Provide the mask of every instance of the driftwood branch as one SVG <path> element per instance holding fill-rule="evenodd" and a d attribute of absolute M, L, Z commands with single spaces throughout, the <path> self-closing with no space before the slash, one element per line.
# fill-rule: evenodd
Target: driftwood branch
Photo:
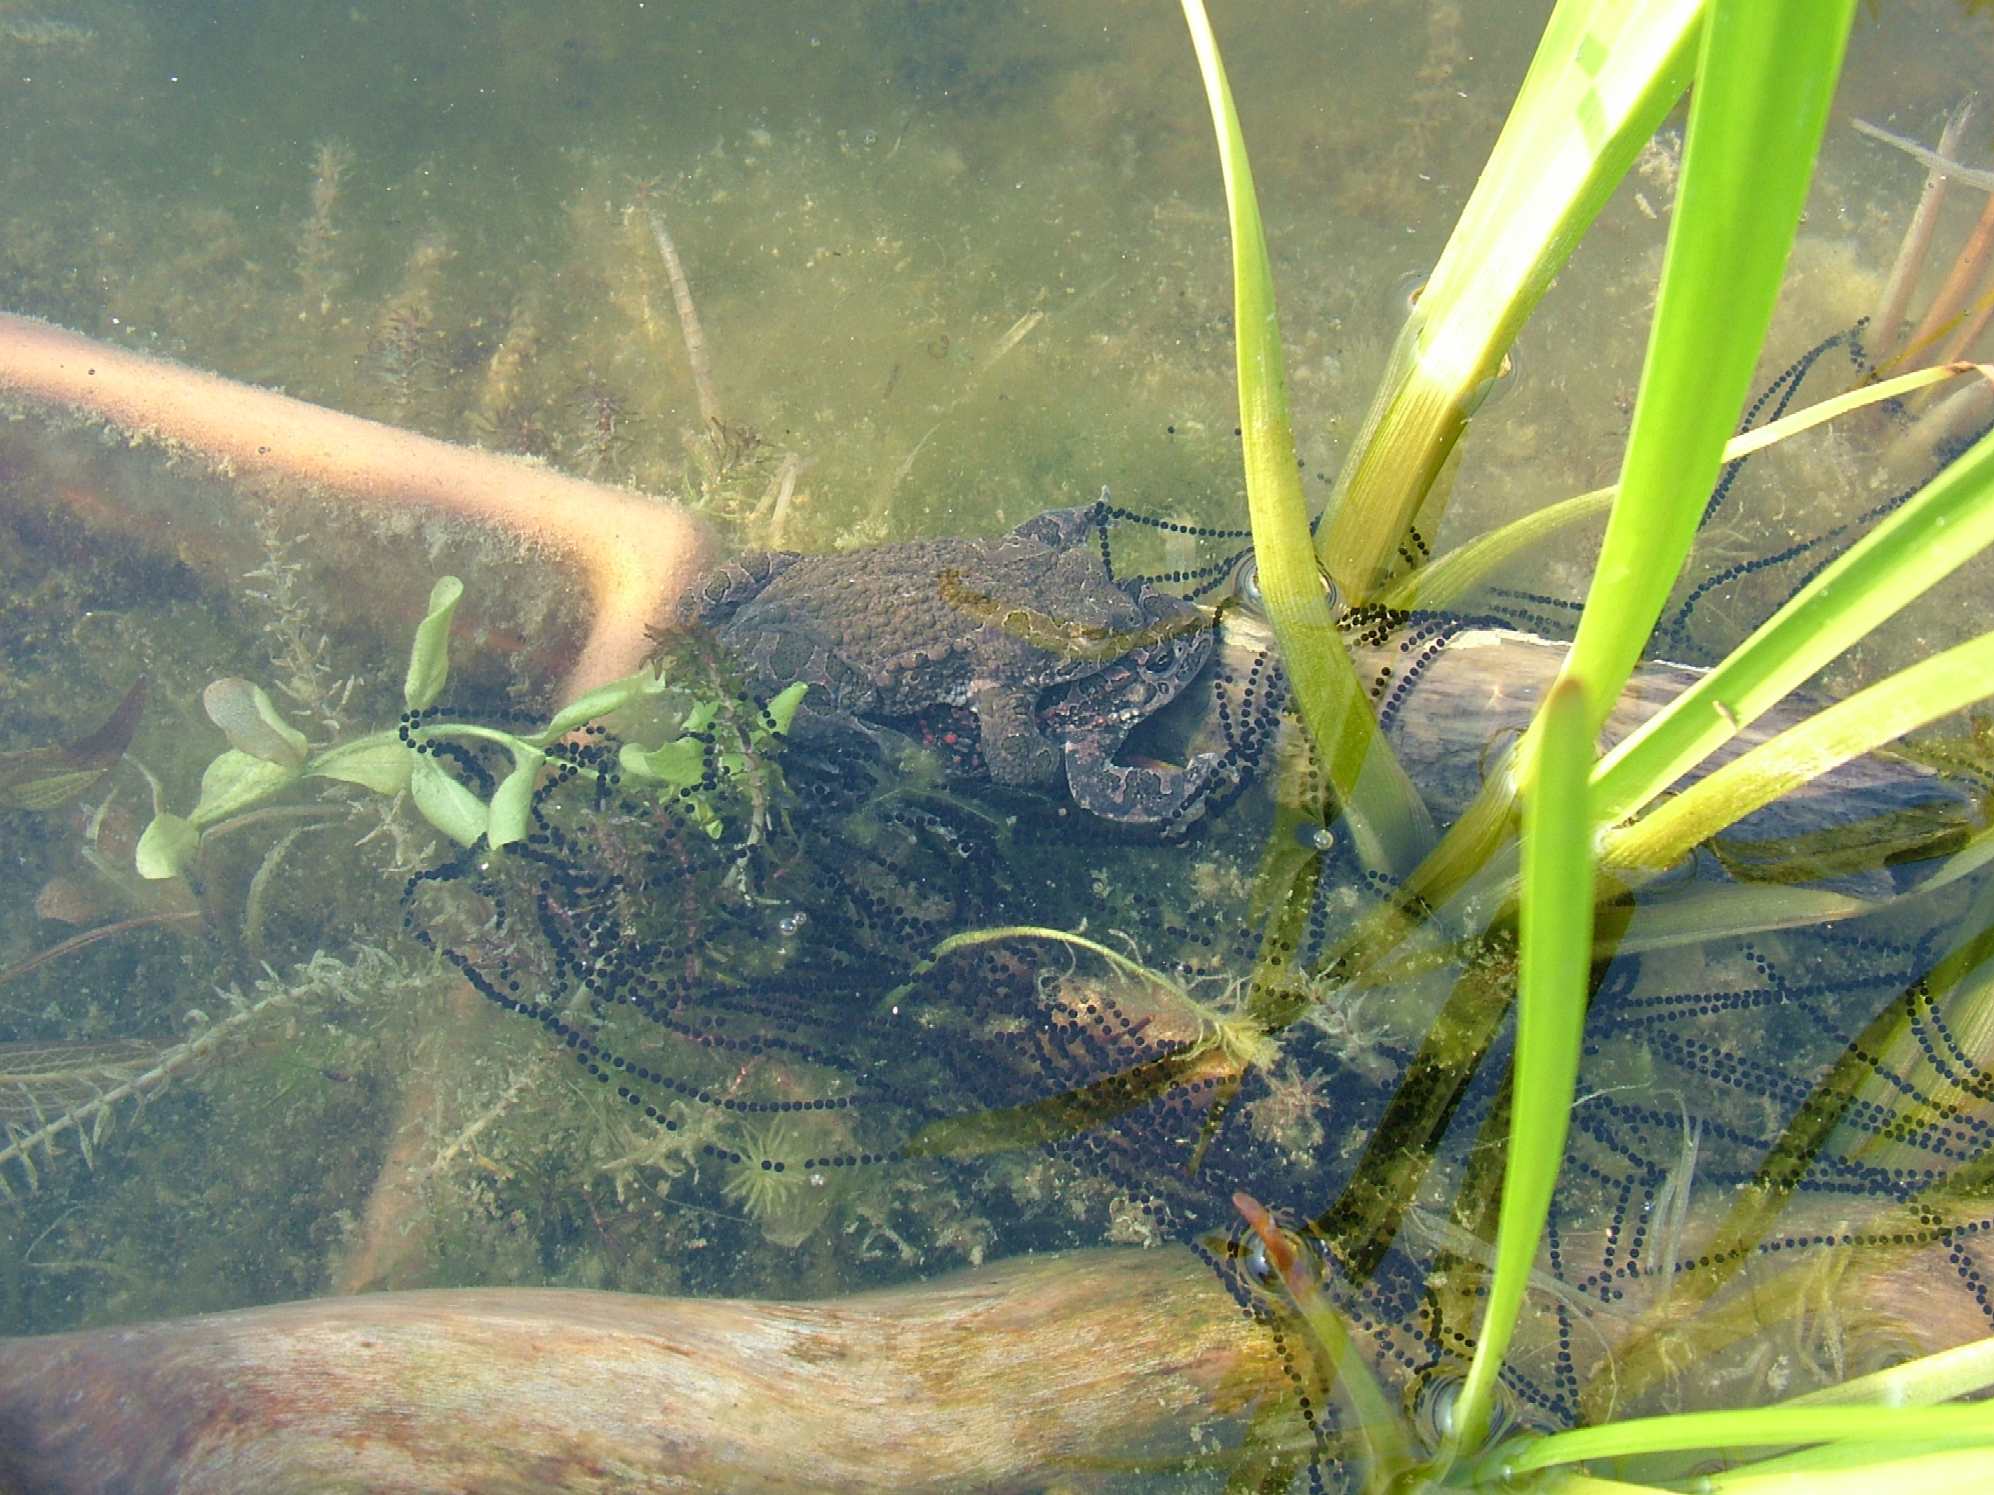
<path fill-rule="evenodd" d="M 561 474 L 550 467 L 433 439 L 115 347 L 33 319 L 0 312 L 0 394 L 18 405 L 74 411 L 108 422 L 130 437 L 197 454 L 209 464 L 236 477 L 268 476 L 292 481 L 266 495 L 277 500 L 305 494 L 379 512 L 411 512 L 451 517 L 499 533 L 578 572 L 592 602 L 590 632 L 569 675 L 563 699 L 634 670 L 651 650 L 644 630 L 665 616 L 679 594 L 710 560 L 709 537 L 696 519 L 677 505 Z"/>
<path fill-rule="evenodd" d="M 1122 1456 L 1191 1452 L 1191 1431 L 1286 1386 L 1277 1355 L 1207 1268 L 1185 1250 L 1092 1252 L 1032 1258 L 948 1280 L 821 1303 L 672 1300 L 551 1289 L 395 1293 L 290 1304 L 142 1326 L 0 1343 L 0 1490 L 150 1492 L 425 1491 L 790 1490 L 1003 1490 L 1041 1487 L 1064 1470 Z"/>

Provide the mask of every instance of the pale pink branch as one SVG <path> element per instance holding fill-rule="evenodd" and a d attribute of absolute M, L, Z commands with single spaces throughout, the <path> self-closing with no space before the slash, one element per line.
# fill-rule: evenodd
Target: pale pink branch
<path fill-rule="evenodd" d="M 646 628 L 657 622 L 709 558 L 710 539 L 698 519 L 674 504 L 579 479 L 535 463 L 454 445 L 112 346 L 34 319 L 0 312 L 0 390 L 15 400 L 84 412 L 140 437 L 195 451 L 223 471 L 242 477 L 277 476 L 312 485 L 324 496 L 385 512 L 414 507 L 505 533 L 579 573 L 592 603 L 589 631 L 564 685 L 567 696 L 634 670 L 649 652 Z M 276 497 L 294 490 L 272 485 Z"/>

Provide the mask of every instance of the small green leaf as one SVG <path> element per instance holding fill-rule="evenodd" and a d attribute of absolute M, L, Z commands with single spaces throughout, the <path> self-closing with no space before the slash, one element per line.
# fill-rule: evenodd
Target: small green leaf
<path fill-rule="evenodd" d="M 431 825 L 461 845 L 471 845 L 487 832 L 490 812 L 484 802 L 437 764 L 432 755 L 415 755 L 409 786 L 412 800 L 418 810 Z"/>
<path fill-rule="evenodd" d="M 533 736 L 532 741 L 539 743 L 552 741 L 592 721 L 600 718 L 636 700 L 661 693 L 667 687 L 662 673 L 646 670 L 594 688 L 559 710 L 547 726 Z"/>
<path fill-rule="evenodd" d="M 140 877 L 151 880 L 165 880 L 180 876 L 198 849 L 200 842 L 199 832 L 186 818 L 163 812 L 157 814 L 140 836 L 135 849 L 135 865 Z"/>
<path fill-rule="evenodd" d="M 768 701 L 763 709 L 769 725 L 758 726 L 757 737 L 762 738 L 771 735 L 787 735 L 796 713 L 808 690 L 808 683 L 799 681 L 790 685 Z"/>
<path fill-rule="evenodd" d="M 624 744 L 619 752 L 619 765 L 623 772 L 636 779 L 665 784 L 675 788 L 688 788 L 701 782 L 705 772 L 706 743 L 689 736 L 683 736 L 656 749 L 646 750 L 632 744 Z"/>
<path fill-rule="evenodd" d="M 397 732 L 384 731 L 332 747 L 311 761 L 306 768 L 308 775 L 354 783 L 386 796 L 398 795 L 409 787 L 412 764 L 416 756 L 401 741 Z"/>
<path fill-rule="evenodd" d="M 203 774 L 198 804 L 187 818 L 196 829 L 210 826 L 279 792 L 302 776 L 300 769 L 264 759 L 235 749 L 230 749 L 217 756 Z"/>
<path fill-rule="evenodd" d="M 441 694 L 449 678 L 448 639 L 454 610 L 463 594 L 462 582 L 454 576 L 444 576 L 435 583 L 430 596 L 428 613 L 416 629 L 404 690 L 405 703 L 412 710 L 427 709 Z"/>
<path fill-rule="evenodd" d="M 496 849 L 525 839 L 529 830 L 532 799 L 545 754 L 523 744 L 515 750 L 515 766 L 494 792 L 489 809 L 487 835 L 489 845 Z"/>
<path fill-rule="evenodd" d="M 310 747 L 304 735 L 288 723 L 266 692 L 246 679 L 229 677 L 213 681 L 203 692 L 203 705 L 211 720 L 224 732 L 232 749 L 294 770 L 303 766 Z"/>

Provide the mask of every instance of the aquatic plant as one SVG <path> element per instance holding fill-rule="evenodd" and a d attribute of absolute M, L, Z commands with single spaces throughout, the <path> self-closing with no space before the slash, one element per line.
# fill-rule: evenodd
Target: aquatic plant
<path fill-rule="evenodd" d="M 1573 649 L 1539 719 L 1427 861 L 1411 870 L 1388 842 L 1359 836 L 1373 862 L 1408 874 L 1404 888 L 1335 955 L 1330 969 L 1361 972 L 1429 917 L 1469 931 L 1520 906 L 1519 1015 L 1502 1186 L 1454 1205 L 1456 1221 L 1493 1220 L 1491 1279 L 1471 1362 L 1446 1419 L 1420 1444 L 1375 1440 L 1390 1428 L 1348 1356 L 1346 1329 L 1294 1275 L 1292 1250 L 1272 1274 L 1320 1359 L 1320 1382 L 1351 1394 L 1346 1436 L 1366 1440 L 1358 1482 L 1383 1489 L 1414 1474 L 1443 1483 L 1512 1477 L 1564 1461 L 1724 1444 L 1828 1441 L 1809 1467 L 1854 1470 L 1889 1456 L 1876 1437 L 1946 1437 L 1948 1447 L 1981 1445 L 1985 1421 L 1965 1407 L 1937 1412 L 1914 1432 L 1879 1415 L 1710 1414 L 1554 1436 L 1520 1454 L 1514 1443 L 1483 1453 L 1507 1343 L 1525 1295 L 1559 1169 L 1587 1004 L 1587 967 L 1614 948 L 1617 923 L 1596 952 L 1590 925 L 1592 840 L 1601 831 L 1614 894 L 1795 786 L 1986 693 L 1988 640 L 1973 641 L 1785 731 L 1629 828 L 1623 822 L 1822 663 L 1991 540 L 1987 439 L 1799 590 L 1745 645 L 1613 751 L 1593 775 L 1588 744 L 1639 653 L 1702 517 L 1731 414 L 1739 407 L 1778 283 L 1850 18 L 1850 7 L 1626 6 L 1560 4 L 1505 135 L 1437 275 L 1440 309 L 1416 308 L 1324 542 L 1336 579 L 1364 601 L 1464 422 L 1462 392 L 1487 375 L 1542 282 L 1565 220 L 1512 203 L 1522 235 L 1552 227 L 1485 299 L 1447 272 L 1480 275 L 1478 205 L 1528 180 L 1557 181 L 1563 148 L 1590 154 L 1579 219 L 1654 122 L 1623 136 L 1599 122 L 1605 58 L 1635 68 L 1637 116 L 1674 98 L 1681 43 L 1700 25 L 1698 80 L 1653 341 L 1605 545 Z M 1218 128 L 1232 213 L 1249 494 L 1292 472 L 1268 271 L 1234 113 L 1200 4 L 1185 0 Z M 1510 991 L 1464 981 L 1400 1090 L 1437 1127 L 1486 1056 Z M 1353 1266 L 1353 1226 L 1399 1215 L 1418 1172 L 1391 1151 L 1422 1144 L 1389 1120 L 1373 1143 L 1380 1183 L 1352 1180 L 1341 1200 L 1307 1227 L 1360 1282 L 1379 1268 L 1375 1253 Z M 1785 1195 L 1741 1208 L 1698 1265 L 1695 1301 L 1711 1297 L 1738 1260 L 1763 1245 Z M 1374 820 L 1379 798 L 1335 759 L 1350 736 L 1348 694 L 1306 716 L 1339 805 Z M 1388 441 L 1408 383 L 1427 362 L 1453 382 L 1410 460 Z M 1255 524 L 1263 574 L 1287 575 L 1292 607 L 1309 601 L 1292 564 L 1304 532 Z M 1500 858 L 1517 795 L 1525 802 L 1521 880 Z M 1298 647 L 1338 648 L 1333 633 L 1276 628 L 1292 672 Z M 1815 1160 L 1821 1129 L 1798 1124 L 1774 1146 Z M 1424 1065 L 1460 1078 L 1439 1080 L 1441 1107 L 1421 1099 L 1414 1081 Z M 1269 991 L 1260 1011 L 1278 1029 L 1295 1015 L 1287 993 Z M 1278 1243 L 1258 1204 L 1239 1206 L 1272 1260 Z M 1460 907 L 1461 893 L 1493 865 L 1479 913 Z M 1981 861 L 1971 851 L 1937 874 L 1939 886 Z M 1851 1096 L 1808 1099 L 1840 1120 Z M 1393 485 L 1395 508 L 1351 493 Z M 1643 37 L 1626 29 L 1634 16 L 1668 24 Z"/>
<path fill-rule="evenodd" d="M 185 817 L 165 811 L 155 785 L 155 814 L 137 844 L 137 867 L 148 878 L 179 876 L 199 850 L 202 832 L 309 777 L 342 780 L 390 797 L 406 794 L 423 818 L 458 844 L 501 848 L 526 838 L 534 796 L 548 773 L 559 772 L 594 780 L 612 772 L 653 787 L 717 839 L 723 831 L 719 796 L 748 784 L 763 771 L 750 760 L 785 734 L 807 687 L 791 685 L 760 707 L 749 725 L 724 742 L 728 728 L 717 726 L 725 702 L 704 700 L 684 711 L 678 736 L 649 748 L 625 741 L 612 762 L 562 744 L 571 733 L 672 691 L 664 671 L 649 669 L 596 687 L 567 704 L 536 732 L 520 734 L 477 723 L 450 721 L 434 707 L 449 680 L 448 630 L 464 588 L 456 577 L 443 577 L 432 588 L 427 613 L 415 631 L 403 693 L 407 709 L 397 727 L 342 741 L 315 753 L 261 688 L 236 678 L 217 681 L 203 694 L 207 712 L 231 743 L 203 772 L 199 801 Z M 466 742 L 498 749 L 510 759 L 509 771 L 481 794 L 439 766 L 445 756 L 469 764 Z"/>
<path fill-rule="evenodd" d="M 785 1160 L 797 1156 L 796 1139 L 790 1127 L 779 1117 L 760 1126 L 744 1125 L 738 1134 L 722 1192 L 726 1198 L 739 1202 L 755 1216 L 765 1218 L 780 1214 L 793 1190 L 807 1185 L 806 1176 L 789 1168 Z"/>

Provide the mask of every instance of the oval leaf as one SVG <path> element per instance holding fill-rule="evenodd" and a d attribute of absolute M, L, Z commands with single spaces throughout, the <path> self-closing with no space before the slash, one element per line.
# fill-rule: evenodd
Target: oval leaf
<path fill-rule="evenodd" d="M 409 788 L 413 803 L 431 825 L 461 845 L 471 845 L 486 833 L 489 813 L 483 801 L 441 767 L 428 755 L 416 755 L 412 764 Z"/>
<path fill-rule="evenodd" d="M 217 756 L 203 774 L 199 802 L 187 818 L 195 828 L 210 826 L 277 793 L 300 777 L 300 769 L 232 749 Z"/>
<path fill-rule="evenodd" d="M 180 876 L 197 851 L 200 843 L 199 833 L 187 819 L 170 813 L 160 813 L 149 823 L 137 842 L 134 858 L 136 870 L 143 879 L 164 880 Z"/>
<path fill-rule="evenodd" d="M 310 747 L 304 735 L 286 721 L 265 691 L 248 681 L 234 676 L 214 681 L 203 692 L 203 705 L 211 720 L 222 730 L 234 750 L 294 769 L 302 767 Z"/>
<path fill-rule="evenodd" d="M 598 686 L 559 710 L 549 724 L 533 737 L 536 742 L 552 741 L 637 699 L 661 693 L 666 687 L 662 674 L 647 670 Z"/>
<path fill-rule="evenodd" d="M 618 754 L 619 766 L 623 772 L 635 778 L 685 789 L 701 782 L 705 768 L 706 743 L 687 735 L 652 750 L 642 749 L 633 744 L 624 744 Z"/>
<path fill-rule="evenodd" d="M 416 756 L 401 742 L 396 732 L 379 732 L 329 749 L 308 764 L 308 774 L 357 784 L 386 796 L 396 795 L 409 788 L 412 764 Z"/>

